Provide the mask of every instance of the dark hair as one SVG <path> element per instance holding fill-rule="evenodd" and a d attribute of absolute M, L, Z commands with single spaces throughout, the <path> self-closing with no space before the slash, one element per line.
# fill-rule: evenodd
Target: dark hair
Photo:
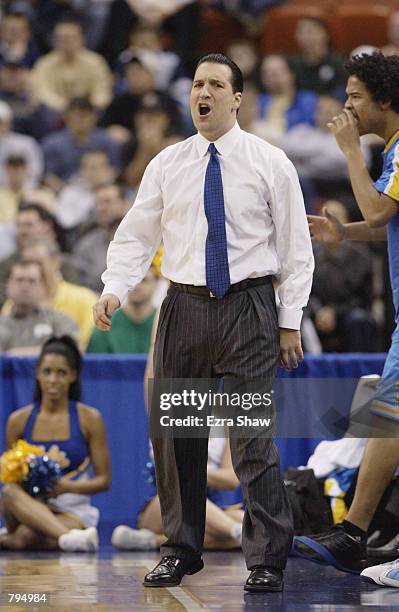
<path fill-rule="evenodd" d="M 4 164 L 7 166 L 18 167 L 23 166 L 27 167 L 27 162 L 26 158 L 22 155 L 15 154 L 11 154 L 4 160 Z"/>
<path fill-rule="evenodd" d="M 231 83 L 234 94 L 238 92 L 242 93 L 244 89 L 243 76 L 241 70 L 235 62 L 225 55 L 221 53 L 211 53 L 204 56 L 199 60 L 197 64 L 196 69 L 202 64 L 207 62 L 212 63 L 224 65 L 228 66 L 230 69 L 232 74 Z"/>
<path fill-rule="evenodd" d="M 18 267 L 26 268 L 32 266 L 37 266 L 40 271 L 41 280 L 45 283 L 45 274 L 42 262 L 38 260 L 32 259 L 27 259 L 19 258 L 13 261 L 8 270 L 7 275 L 7 280 L 9 280 L 15 268 Z"/>
<path fill-rule="evenodd" d="M 81 159 L 87 156 L 92 155 L 101 155 L 107 158 L 107 159 L 110 163 L 110 158 L 108 153 L 106 150 L 98 148 L 87 148 L 82 154 Z"/>
<path fill-rule="evenodd" d="M 29 23 L 29 19 L 27 15 L 24 12 L 12 9 L 11 10 L 7 10 L 3 15 L 3 19 L 10 17 L 13 18 L 23 19 L 27 22 Z"/>
<path fill-rule="evenodd" d="M 385 103 L 389 102 L 393 111 L 399 113 L 399 55 L 385 56 L 379 51 L 369 54 L 363 54 L 357 55 L 345 62 L 344 67 L 348 75 L 356 77 L 362 82 L 375 101 Z"/>
<path fill-rule="evenodd" d="M 63 356 L 67 361 L 70 368 L 76 372 L 76 379 L 70 386 L 68 395 L 71 400 L 79 401 L 81 396 L 80 377 L 82 362 L 82 358 L 76 342 L 71 336 L 64 335 L 60 337 L 52 336 L 43 344 L 41 352 L 38 359 L 37 367 L 39 367 L 44 357 L 49 354 L 54 354 Z M 36 381 L 34 393 L 34 402 L 40 402 L 42 398 L 42 394 L 40 386 L 37 380 Z"/>
<path fill-rule="evenodd" d="M 19 212 L 33 211 L 37 213 L 41 220 L 45 222 L 51 223 L 55 230 L 56 227 L 56 220 L 54 216 L 50 211 L 40 204 L 33 202 L 22 202 L 19 208 Z"/>
<path fill-rule="evenodd" d="M 30 202 L 22 201 L 19 207 L 18 212 L 32 211 L 36 212 L 40 219 L 44 222 L 50 224 L 54 231 L 55 237 L 61 252 L 65 250 L 66 244 L 65 235 L 63 229 L 59 224 L 55 216 L 45 207 L 35 202 Z"/>
<path fill-rule="evenodd" d="M 94 106 L 91 102 L 89 98 L 87 97 L 81 96 L 83 97 L 76 97 L 71 99 L 67 107 L 67 112 L 75 109 L 89 111 L 94 111 L 96 110 Z"/>

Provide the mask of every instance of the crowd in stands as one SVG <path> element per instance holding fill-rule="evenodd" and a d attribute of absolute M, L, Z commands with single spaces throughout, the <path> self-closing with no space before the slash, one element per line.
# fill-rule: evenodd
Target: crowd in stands
<path fill-rule="evenodd" d="M 102 290 L 101 274 L 105 268 L 107 248 L 120 221 L 131 205 L 148 162 L 163 148 L 193 134 L 188 101 L 194 67 L 202 52 L 219 50 L 217 40 L 212 48 L 204 49 L 200 45 L 201 13 L 207 6 L 235 18 L 245 32 L 222 49 L 242 68 L 246 86 L 238 118 L 241 127 L 283 149 L 297 168 L 308 213 L 319 213 L 324 206 L 342 223 L 360 219 L 350 186 L 346 161 L 326 125 L 341 109 L 345 99 L 345 57 L 332 48 L 328 23 L 315 16 L 300 17 L 295 28 L 296 54 L 288 55 L 276 49 L 266 55 L 260 51 L 260 32 L 268 18 L 268 11 L 283 0 L 41 0 L 4 0 L 1 5 L 0 51 L 0 352 L 15 355 L 39 355 L 38 386 L 45 358 L 53 370 L 61 357 L 67 370 L 80 375 L 80 360 L 77 348 L 86 353 L 147 353 L 151 346 L 157 309 L 165 291 L 157 256 L 144 279 L 115 314 L 110 332 L 93 329 L 92 308 Z M 308 351 L 369 352 L 386 349 L 393 325 L 384 246 L 342 242 L 336 245 L 314 242 L 315 270 L 312 292 L 302 328 L 304 348 Z M 319 481 L 334 478 L 334 490 L 324 494 L 341 513 L 334 521 L 343 520 L 342 506 L 351 485 L 351 518 L 362 530 L 379 533 L 374 548 L 397 556 L 399 481 L 394 482 L 395 497 L 377 530 L 371 528 L 373 516 L 398 462 L 396 438 L 383 438 L 358 439 L 322 443 L 308 463 Z M 19 532 L 0 533 L 0 548 L 20 549 L 37 547 L 38 533 L 63 550 L 96 550 L 93 532 L 79 535 L 74 528 L 90 530 L 95 523 L 83 503 L 84 520 L 63 524 L 47 513 L 36 517 L 32 511 L 19 518 L 27 499 L 10 486 L 3 491 L 3 507 L 21 522 Z M 92 488 L 83 480 L 75 489 L 59 488 L 58 493 L 93 494 L 110 487 L 109 462 L 98 462 L 106 444 L 102 423 L 90 407 L 77 406 L 85 420 L 85 431 L 75 430 L 83 460 L 89 454 L 96 468 L 96 479 Z M 154 550 L 164 539 L 156 490 L 138 518 L 137 529 L 120 525 L 111 539 L 116 548 Z M 242 508 L 217 506 L 217 497 L 209 496 L 206 532 L 206 547 L 237 548 L 241 543 Z M 208 467 L 208 488 L 217 493 L 237 486 L 224 438 L 211 440 Z M 8 446 L 21 436 L 51 441 L 43 424 L 32 434 L 40 405 L 18 411 L 8 424 Z M 376 138 L 362 137 L 362 151 L 374 179 L 380 174 L 383 143 Z M 383 53 L 399 54 L 399 9 L 390 16 Z M 69 403 L 70 415 L 77 421 L 75 404 Z M 346 477 L 347 489 L 342 488 L 337 473 Z M 67 335 L 75 339 L 61 342 L 53 338 Z M 66 435 L 61 421 L 56 437 Z M 363 455 L 367 458 L 358 474 Z M 84 434 L 92 441 L 89 449 Z"/>
<path fill-rule="evenodd" d="M 40 307 L 60 312 L 78 326 L 80 347 L 95 352 L 126 352 L 124 330 L 132 334 L 131 352 L 147 350 L 148 329 L 161 293 L 156 291 L 149 308 L 148 296 L 158 281 L 153 271 L 119 314 L 117 338 L 107 341 L 91 326 L 89 311 L 102 287 L 100 276 L 104 269 L 107 247 L 120 220 L 133 202 L 147 163 L 162 149 L 194 133 L 188 101 L 195 62 L 204 51 L 223 50 L 240 65 L 245 81 L 245 93 L 238 120 L 242 128 L 284 149 L 298 170 L 308 213 L 318 213 L 327 201 L 339 211 L 340 217 L 356 221 L 359 217 L 348 178 L 346 161 L 326 125 L 341 110 L 345 97 L 344 56 L 333 49 L 328 22 L 312 14 L 298 19 L 294 34 L 296 54 L 261 53 L 260 36 L 272 8 L 285 3 L 281 0 L 89 0 L 53 1 L 6 0 L 2 4 L 0 30 L 0 303 L 5 329 L 10 316 L 16 325 L 22 324 L 13 289 L 16 285 L 42 285 Z M 384 284 L 376 279 L 386 264 L 381 246 L 327 248 L 315 244 L 316 270 L 311 302 L 305 314 L 304 343 L 306 351 L 384 351 L 392 322 Z M 201 35 L 204 12 L 211 9 L 236 20 L 243 35 L 231 41 L 212 41 L 213 48 L 205 48 Z M 362 147 L 372 175 L 377 177 L 381 167 L 382 140 L 363 138 Z M 383 53 L 399 52 L 399 11 L 393 12 L 388 23 Z M 15 350 L 5 342 L 0 345 L 2 351 Z M 20 349 L 32 349 L 32 338 Z M 55 333 L 54 325 L 49 323 L 48 335 Z M 38 279 L 16 281 L 16 276 Z"/>

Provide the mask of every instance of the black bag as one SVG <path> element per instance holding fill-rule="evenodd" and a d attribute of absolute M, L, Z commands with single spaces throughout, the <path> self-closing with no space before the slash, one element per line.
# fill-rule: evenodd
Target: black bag
<path fill-rule="evenodd" d="M 324 480 L 317 480 L 312 469 L 306 469 L 300 470 L 296 468 L 288 468 L 284 474 L 286 488 L 294 519 L 294 531 L 295 535 L 305 535 L 319 533 L 327 530 L 333 525 L 333 521 L 331 509 L 327 499 L 323 494 L 324 486 Z"/>

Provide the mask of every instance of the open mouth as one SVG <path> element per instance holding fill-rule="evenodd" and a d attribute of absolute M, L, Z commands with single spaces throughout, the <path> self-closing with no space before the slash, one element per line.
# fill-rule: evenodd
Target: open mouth
<path fill-rule="evenodd" d="M 211 110 L 210 106 L 206 104 L 200 104 L 199 107 L 199 114 L 204 117 L 210 114 Z"/>
<path fill-rule="evenodd" d="M 359 117 L 352 111 L 350 111 L 356 122 L 359 122 Z"/>

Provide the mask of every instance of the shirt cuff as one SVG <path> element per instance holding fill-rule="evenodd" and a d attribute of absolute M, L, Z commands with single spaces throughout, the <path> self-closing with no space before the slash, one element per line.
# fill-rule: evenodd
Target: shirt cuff
<path fill-rule="evenodd" d="M 118 297 L 121 306 L 126 297 L 128 292 L 124 284 L 116 281 L 110 281 L 105 284 L 102 295 L 107 294 L 112 294 Z"/>
<path fill-rule="evenodd" d="M 300 330 L 301 322 L 303 313 L 301 309 L 292 309 L 278 308 L 278 320 L 280 328 L 284 328 L 296 330 Z"/>

